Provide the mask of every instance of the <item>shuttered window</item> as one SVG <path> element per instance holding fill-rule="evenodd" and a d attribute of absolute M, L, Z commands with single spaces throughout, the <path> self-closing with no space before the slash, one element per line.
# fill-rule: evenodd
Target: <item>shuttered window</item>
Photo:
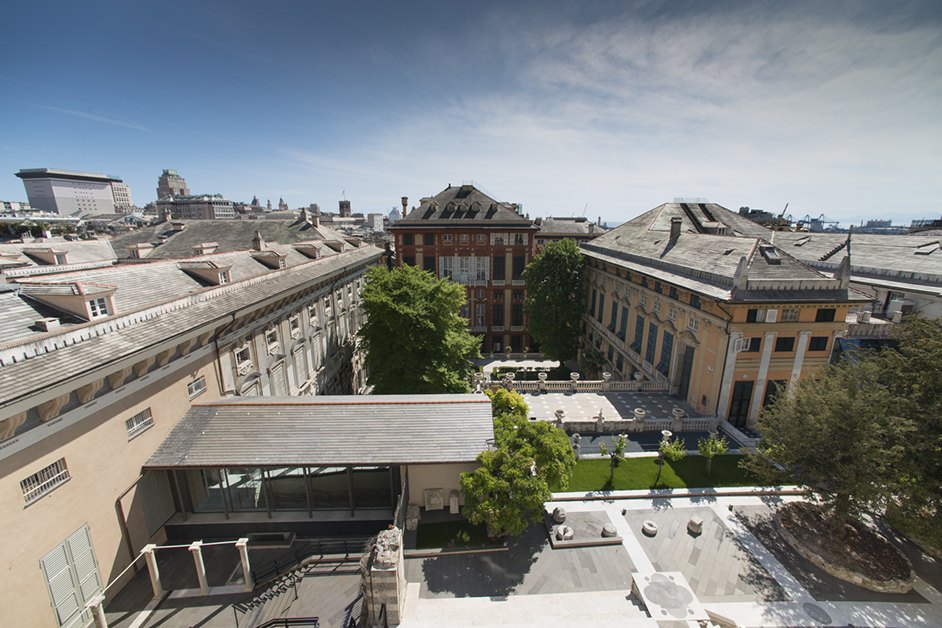
<path fill-rule="evenodd" d="M 89 529 L 86 524 L 40 560 L 41 565 L 59 627 L 74 628 L 86 625 L 92 620 L 90 612 L 85 610 L 86 603 L 102 592 L 102 585 L 97 563 L 92 546 Z"/>

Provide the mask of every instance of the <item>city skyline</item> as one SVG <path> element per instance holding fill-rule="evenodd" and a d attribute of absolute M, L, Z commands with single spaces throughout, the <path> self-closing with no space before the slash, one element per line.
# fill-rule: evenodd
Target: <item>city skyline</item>
<path fill-rule="evenodd" d="M 388 212 L 406 195 L 412 206 L 437 189 L 471 180 L 500 201 L 519 202 L 530 216 L 582 216 L 616 225 L 676 197 L 702 197 L 736 211 L 742 205 L 800 216 L 824 214 L 847 225 L 868 218 L 938 218 L 942 135 L 942 11 L 933 3 L 782 4 L 727 2 L 516 4 L 481 3 L 471 7 L 436 3 L 334 5 L 333 4 L 158 3 L 8 7 L 8 23 L 19 25 L 2 44 L 10 63 L 0 70 L 0 81 L 11 96 L 0 107 L 6 122 L 0 154 L 0 199 L 26 201 L 18 169 L 43 167 L 115 174 L 128 184 L 139 207 L 156 199 L 156 182 L 163 169 L 177 169 L 194 194 L 219 193 L 234 201 L 285 199 L 291 208 L 316 203 L 329 212 L 341 198 L 351 199 L 354 213 Z"/>

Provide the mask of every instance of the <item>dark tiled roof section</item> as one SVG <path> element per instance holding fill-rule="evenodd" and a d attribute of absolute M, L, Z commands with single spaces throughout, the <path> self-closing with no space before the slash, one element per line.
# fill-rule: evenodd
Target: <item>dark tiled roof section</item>
<path fill-rule="evenodd" d="M 192 407 L 145 464 L 146 468 L 246 466 L 308 466 L 385 465 L 472 462 L 494 436 L 491 403 L 486 397 L 479 395 L 302 397 L 264 397 L 238 398 Z"/>
<path fill-rule="evenodd" d="M 201 220 L 183 221 L 186 226 L 183 231 L 173 232 L 170 222 L 137 230 L 114 238 L 111 243 L 118 258 L 131 257 L 126 245 L 144 243 L 157 244 L 159 236 L 168 236 L 168 240 L 146 255 L 146 259 L 187 258 L 193 255 L 192 246 L 205 242 L 218 242 L 217 253 L 246 250 L 252 248 L 256 230 L 266 242 L 285 245 L 309 241 L 343 239 L 344 235 L 324 226 L 317 227 L 299 220 Z"/>
<path fill-rule="evenodd" d="M 497 201 L 472 186 L 450 186 L 431 199 L 424 202 L 395 224 L 403 226 L 418 223 L 423 225 L 434 223 L 436 227 L 448 224 L 479 224 L 484 223 L 488 225 L 504 224 L 522 227 L 533 226 L 530 220 L 516 213 L 511 205 Z"/>
<path fill-rule="evenodd" d="M 229 291 L 196 304 L 171 311 L 139 323 L 129 325 L 60 349 L 36 355 L 20 362 L 0 367 L 0 407 L 29 395 L 35 390 L 48 388 L 79 378 L 88 373 L 130 357 L 143 350 L 160 345 L 200 327 L 221 320 L 227 315 L 280 294 L 287 294 L 305 284 L 342 271 L 348 265 L 368 263 L 382 257 L 382 251 L 374 247 L 363 247 L 347 253 L 311 262 L 309 266 L 286 272 L 265 281 L 233 290 L 231 285 L 224 287 Z"/>

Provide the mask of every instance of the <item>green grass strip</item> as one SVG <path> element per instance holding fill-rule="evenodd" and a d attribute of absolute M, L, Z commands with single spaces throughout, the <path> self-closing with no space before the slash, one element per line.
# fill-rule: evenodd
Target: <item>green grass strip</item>
<path fill-rule="evenodd" d="M 619 490 L 667 489 L 754 486 L 765 485 L 759 479 L 737 466 L 743 456 L 725 455 L 714 458 L 711 476 L 706 476 L 706 459 L 700 456 L 688 456 L 677 462 L 666 461 L 659 481 L 656 487 L 654 483 L 657 473 L 657 458 L 629 458 L 619 464 L 615 471 L 614 480 L 610 482 L 610 459 L 584 459 L 577 462 L 569 486 L 564 490 L 576 492 Z M 555 492 L 559 487 L 552 487 Z"/>

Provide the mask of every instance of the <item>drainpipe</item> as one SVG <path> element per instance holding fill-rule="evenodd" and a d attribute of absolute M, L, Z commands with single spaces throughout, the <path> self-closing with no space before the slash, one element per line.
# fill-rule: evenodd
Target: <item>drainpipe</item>
<path fill-rule="evenodd" d="M 115 507 L 122 535 L 128 549 L 130 558 L 134 567 L 135 574 L 139 571 L 136 562 L 137 557 L 133 549 L 127 525 L 123 507 L 121 501 L 146 475 L 143 471 L 136 480 L 126 489 L 118 497 L 115 502 Z"/>
<path fill-rule="evenodd" d="M 732 315 L 722 307 L 720 303 L 716 301 L 716 306 L 727 315 L 725 334 L 727 334 L 727 343 L 729 343 L 730 333 L 730 326 L 732 319 Z M 723 378 L 727 364 L 727 359 L 728 351 L 723 351 L 723 363 L 722 368 L 719 374 L 720 378 L 720 387 L 719 394 L 723 395 L 722 386 Z M 726 417 L 721 417 L 717 416 L 718 421 L 717 428 L 720 422 L 726 420 Z M 719 404 L 719 398 L 715 401 Z M 729 394 L 733 394 L 731 390 Z M 719 405 L 717 405 L 717 409 L 719 409 Z"/>

